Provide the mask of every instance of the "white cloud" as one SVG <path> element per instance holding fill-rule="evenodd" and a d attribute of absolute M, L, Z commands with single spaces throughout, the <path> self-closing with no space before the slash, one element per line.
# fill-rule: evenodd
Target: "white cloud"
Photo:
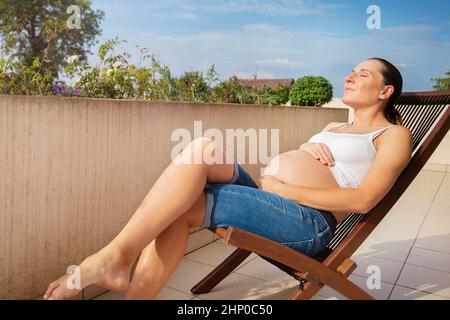
<path fill-rule="evenodd" d="M 275 32 L 280 30 L 279 27 L 273 25 L 267 24 L 248 24 L 243 26 L 243 30 L 249 31 L 266 32 Z"/>
<path fill-rule="evenodd" d="M 397 65 L 395 66 L 400 67 L 406 69 L 414 68 L 415 66 L 414 64 L 410 64 L 401 62 L 397 63 L 394 63 L 394 65 Z"/>
<path fill-rule="evenodd" d="M 378 30 L 373 30 L 380 34 L 394 36 L 401 34 L 405 36 L 428 36 L 439 31 L 439 28 L 433 26 L 420 24 L 422 25 L 410 25 L 391 27 L 382 27 Z"/>
<path fill-rule="evenodd" d="M 283 66 L 295 68 L 298 68 L 301 64 L 297 62 L 293 62 L 286 58 L 275 58 L 277 59 L 265 60 L 259 60 L 255 61 L 255 64 L 262 65 L 279 66 Z"/>
<path fill-rule="evenodd" d="M 166 12 L 160 11 L 162 12 L 153 12 L 152 15 L 157 18 L 162 18 L 170 20 L 179 20 L 192 21 L 196 21 L 201 17 L 197 14 L 193 12 L 186 12 L 180 11 L 170 12 Z"/>

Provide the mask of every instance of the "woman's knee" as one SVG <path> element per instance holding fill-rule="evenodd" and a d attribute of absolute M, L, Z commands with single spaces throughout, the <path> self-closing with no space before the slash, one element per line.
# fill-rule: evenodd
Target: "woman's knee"
<path fill-rule="evenodd" d="M 234 161 L 232 156 L 226 152 L 222 146 L 218 146 L 212 138 L 204 137 L 195 139 L 185 147 L 176 162 L 181 161 L 185 164 L 201 164 L 208 168 L 208 181 L 213 182 L 228 182 L 232 177 L 234 170 Z"/>
<path fill-rule="evenodd" d="M 176 163 L 191 164 L 205 164 L 204 158 L 205 150 L 207 150 L 207 147 L 212 144 L 210 148 L 214 148 L 213 140 L 205 137 L 200 137 L 202 138 L 197 138 L 190 142 L 182 151 L 177 157 L 174 162 Z"/>
<path fill-rule="evenodd" d="M 222 145 L 218 145 L 215 141 L 210 138 L 206 137 L 202 137 L 193 140 L 186 148 L 186 151 L 190 154 L 195 153 L 199 159 L 201 159 L 203 163 L 210 164 L 232 164 L 234 163 L 233 159 L 225 150 Z"/>

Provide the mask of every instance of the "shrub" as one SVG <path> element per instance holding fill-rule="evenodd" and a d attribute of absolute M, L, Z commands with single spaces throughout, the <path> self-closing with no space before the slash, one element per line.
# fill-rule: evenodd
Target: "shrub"
<path fill-rule="evenodd" d="M 274 89 L 269 87 L 258 91 L 257 94 L 258 99 L 257 103 L 261 104 L 274 105 L 281 105 L 286 103 L 289 99 L 289 89 L 285 86 L 279 86 L 278 88 Z"/>
<path fill-rule="evenodd" d="M 317 106 L 328 102 L 332 100 L 333 91 L 331 83 L 322 76 L 304 76 L 296 81 L 293 85 L 289 96 L 292 104 L 294 105 Z"/>
<path fill-rule="evenodd" d="M 227 80 L 220 83 L 212 88 L 211 88 L 209 96 L 209 101 L 217 103 L 229 103 L 250 104 L 255 103 L 253 95 L 243 86 L 239 82 L 238 78 L 234 76 Z"/>
<path fill-rule="evenodd" d="M 5 94 L 41 95 L 46 95 L 51 91 L 51 87 L 54 80 L 53 76 L 50 71 L 44 68 L 40 58 L 35 57 L 31 66 L 26 66 L 13 59 L 0 59 L 0 93 Z"/>

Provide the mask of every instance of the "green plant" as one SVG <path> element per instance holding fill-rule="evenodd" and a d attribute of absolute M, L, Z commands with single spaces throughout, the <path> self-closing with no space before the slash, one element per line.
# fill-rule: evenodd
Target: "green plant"
<path fill-rule="evenodd" d="M 209 87 L 201 72 L 197 71 L 192 72 L 186 72 L 179 78 L 175 80 L 175 86 L 177 90 L 177 101 L 194 101 L 198 102 L 205 101 L 208 93 Z"/>
<path fill-rule="evenodd" d="M 433 85 L 433 89 L 439 91 L 443 91 L 450 90 L 450 70 L 445 72 L 446 78 L 436 78 L 430 79 L 436 83 Z"/>
<path fill-rule="evenodd" d="M 221 82 L 215 86 L 210 90 L 210 97 L 209 101 L 219 103 L 229 103 L 250 104 L 254 103 L 254 96 L 243 86 L 239 82 L 238 78 L 235 75 L 227 80 Z"/>
<path fill-rule="evenodd" d="M 4 94 L 43 95 L 48 94 L 51 90 L 54 78 L 50 70 L 44 68 L 43 64 L 40 58 L 36 57 L 30 66 L 23 65 L 18 62 L 17 59 L 0 59 L 0 92 Z"/>
<path fill-rule="evenodd" d="M 304 76 L 296 81 L 293 85 L 291 89 L 289 97 L 293 105 L 317 106 L 328 102 L 332 100 L 333 91 L 331 83 L 322 76 Z"/>
<path fill-rule="evenodd" d="M 121 41 L 116 38 L 108 40 L 99 47 L 98 54 L 100 61 L 95 67 L 87 66 L 80 64 L 78 60 L 74 59 L 74 63 L 68 65 L 65 70 L 71 77 L 77 76 L 80 79 L 76 82 L 76 86 L 84 88 L 87 92 L 91 92 L 93 96 L 103 98 L 128 99 L 163 100 L 167 101 L 173 99 L 173 92 L 174 82 L 170 74 L 169 68 L 165 65 L 161 65 L 154 55 L 148 53 L 147 49 L 140 49 L 140 57 L 138 65 L 130 64 L 128 60 L 132 57 L 128 52 L 116 53 L 115 49 L 118 45 L 126 41 Z M 148 60 L 150 64 L 148 67 L 141 65 Z"/>
<path fill-rule="evenodd" d="M 260 104 L 277 105 L 281 105 L 286 103 L 289 99 L 289 89 L 285 86 L 278 86 L 280 87 L 274 89 L 269 87 L 262 90 L 256 90 L 256 103 Z"/>

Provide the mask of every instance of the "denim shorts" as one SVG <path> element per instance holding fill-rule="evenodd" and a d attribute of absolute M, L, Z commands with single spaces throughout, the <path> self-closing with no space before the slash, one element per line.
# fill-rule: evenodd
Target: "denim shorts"
<path fill-rule="evenodd" d="M 331 240 L 336 226 L 336 221 L 330 212 L 309 207 L 287 199 L 276 194 L 258 189 L 257 185 L 248 173 L 238 163 L 234 161 L 234 176 L 228 183 L 209 183 L 205 185 L 206 203 L 205 217 L 202 226 L 212 230 L 219 227 L 235 227 L 267 238 L 287 246 L 308 256 L 313 256 L 322 251 Z"/>

